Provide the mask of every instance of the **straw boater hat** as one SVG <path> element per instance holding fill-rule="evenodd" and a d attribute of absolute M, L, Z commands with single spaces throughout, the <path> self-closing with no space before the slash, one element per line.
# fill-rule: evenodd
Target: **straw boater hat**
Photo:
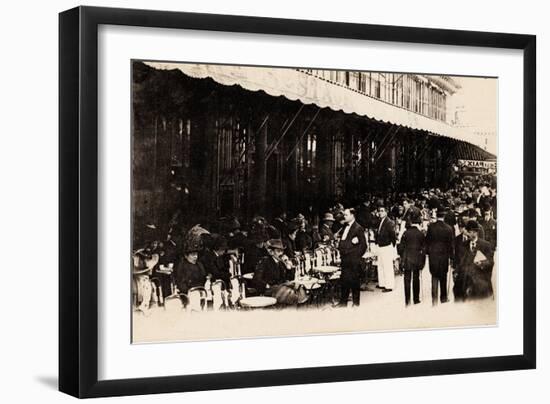
<path fill-rule="evenodd" d="M 328 212 L 324 214 L 323 221 L 335 221 L 335 219 L 332 213 Z"/>
<path fill-rule="evenodd" d="M 282 242 L 281 239 L 271 239 L 267 241 L 267 247 L 273 249 L 285 250 Z"/>

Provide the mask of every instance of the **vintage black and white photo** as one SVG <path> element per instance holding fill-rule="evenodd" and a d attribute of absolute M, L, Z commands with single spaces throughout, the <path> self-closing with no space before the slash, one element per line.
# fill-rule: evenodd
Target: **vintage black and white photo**
<path fill-rule="evenodd" d="M 132 284 L 132 338 L 134 343 L 440 328 L 494 326 L 498 320 L 497 195 L 497 78 L 456 76 L 451 72 L 426 73 L 328 70 L 297 67 L 274 67 L 135 60 L 131 62 L 132 90 L 132 249 L 129 253 Z"/>

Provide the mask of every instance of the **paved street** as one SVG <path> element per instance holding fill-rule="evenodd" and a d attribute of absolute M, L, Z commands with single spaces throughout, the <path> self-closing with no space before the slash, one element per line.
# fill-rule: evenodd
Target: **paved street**
<path fill-rule="evenodd" d="M 318 334 L 451 327 L 491 326 L 497 323 L 497 297 L 462 303 L 455 303 L 452 291 L 452 279 L 450 283 L 449 303 L 432 306 L 431 297 L 431 279 L 427 266 L 423 271 L 421 279 L 421 304 L 405 306 L 403 282 L 403 275 L 396 276 L 396 288 L 390 293 L 383 293 L 370 284 L 371 291 L 361 291 L 361 304 L 359 308 L 334 308 L 329 305 L 318 309 L 286 308 L 280 310 L 236 311 L 189 313 L 182 311 L 179 301 L 175 300 L 168 303 L 166 308 L 153 308 L 149 316 L 134 312 L 133 321 L 134 342 L 193 340 L 270 336 Z"/>

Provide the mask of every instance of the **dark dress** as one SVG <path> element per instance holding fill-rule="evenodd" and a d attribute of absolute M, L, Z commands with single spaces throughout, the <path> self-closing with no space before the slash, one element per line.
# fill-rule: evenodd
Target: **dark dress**
<path fill-rule="evenodd" d="M 200 286 L 203 287 L 206 281 L 206 273 L 203 266 L 199 261 L 196 265 L 189 262 L 184 258 L 181 258 L 177 265 L 175 273 L 176 277 L 176 283 L 178 288 L 181 293 L 187 293 L 191 288 Z"/>

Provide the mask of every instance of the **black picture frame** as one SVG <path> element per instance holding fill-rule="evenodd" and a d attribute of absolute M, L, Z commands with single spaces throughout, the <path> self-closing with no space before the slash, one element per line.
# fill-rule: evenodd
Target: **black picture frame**
<path fill-rule="evenodd" d="M 536 368 L 536 128 L 536 37 L 532 35 L 480 32 L 299 20 L 144 10 L 78 7 L 59 14 L 59 185 L 59 390 L 77 397 L 96 397 L 314 383 L 525 369 Z M 98 69 L 98 28 L 99 24 L 165 28 L 353 39 L 377 41 L 519 49 L 523 51 L 523 137 L 524 147 L 523 164 L 524 174 L 523 249 L 524 253 L 523 282 L 523 351 L 521 355 L 358 365 L 289 369 L 99 381 L 98 374 Z"/>

